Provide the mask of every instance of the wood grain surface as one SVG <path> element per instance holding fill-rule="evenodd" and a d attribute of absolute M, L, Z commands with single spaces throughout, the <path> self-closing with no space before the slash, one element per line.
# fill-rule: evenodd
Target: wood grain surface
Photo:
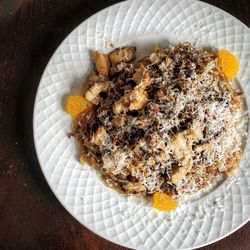
<path fill-rule="evenodd" d="M 0 0 L 0 249 L 61 249 L 120 250 L 124 248 L 104 240 L 81 225 L 67 212 L 57 200 L 48 186 L 40 169 L 35 152 L 32 134 L 32 116 L 34 99 L 40 78 L 47 63 L 55 50 L 66 36 L 79 24 L 92 14 L 118 1 L 110 0 Z M 245 250 L 250 249 L 250 222 L 230 236 L 220 241 L 201 249 L 212 249 L 216 250 L 229 249 Z M 206 0 L 210 3 L 223 9 L 235 16 L 250 27 L 250 0 Z"/>

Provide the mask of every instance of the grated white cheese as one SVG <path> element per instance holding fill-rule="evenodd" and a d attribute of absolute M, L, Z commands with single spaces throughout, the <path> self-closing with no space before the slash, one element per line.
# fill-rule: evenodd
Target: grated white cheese
<path fill-rule="evenodd" d="M 99 162 L 107 177 L 119 183 L 123 183 L 121 188 L 126 189 L 126 184 L 131 183 L 141 184 L 143 188 L 139 185 L 134 185 L 139 191 L 148 194 L 158 191 L 169 192 L 163 189 L 169 184 L 176 189 L 175 198 L 197 192 L 202 188 L 208 186 L 214 181 L 225 173 L 230 172 L 234 167 L 234 163 L 239 161 L 242 143 L 241 139 L 243 132 L 241 108 L 235 92 L 231 87 L 231 83 L 226 81 L 218 63 L 216 55 L 206 51 L 198 50 L 187 44 L 155 52 L 150 56 L 148 65 L 135 69 L 134 74 L 140 73 L 140 77 L 133 88 L 128 84 L 124 86 L 125 81 L 133 79 L 133 75 L 128 79 L 117 80 L 121 75 L 115 79 L 111 86 L 112 92 L 105 101 L 100 100 L 100 107 L 107 111 L 100 121 L 107 132 L 105 143 L 100 149 L 101 158 Z M 133 110 L 139 114 L 130 114 L 126 108 L 132 97 L 139 100 L 142 92 L 147 99 L 146 104 L 138 110 Z M 124 113 L 120 114 L 109 113 L 117 99 L 121 105 L 125 105 Z M 118 117 L 126 119 L 123 125 L 114 128 L 111 120 Z M 116 66 L 121 71 L 127 66 L 123 64 Z M 126 99 L 123 104 L 122 99 L 126 94 Z M 174 140 L 179 135 L 182 140 Z M 121 88 L 126 89 L 121 95 Z M 188 171 L 179 171 L 184 168 Z M 96 156 L 94 149 L 92 155 Z M 146 72 L 141 72 L 143 67 Z M 138 192 L 135 188 L 132 192 Z M 125 190 L 128 194 L 131 190 Z M 151 75 L 150 79 L 145 77 Z M 134 66 L 130 64 L 130 69 Z"/>

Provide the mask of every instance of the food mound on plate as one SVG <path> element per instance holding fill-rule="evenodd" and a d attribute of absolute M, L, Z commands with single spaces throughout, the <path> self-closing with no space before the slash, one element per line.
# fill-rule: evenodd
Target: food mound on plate
<path fill-rule="evenodd" d="M 155 47 L 153 53 L 132 64 L 136 57 L 136 48 L 131 46 L 116 49 L 108 54 L 96 50 L 93 54 L 94 69 L 89 77 L 88 88 L 83 96 L 69 96 L 66 108 L 74 117 L 72 134 L 76 140 L 81 162 L 86 162 L 100 171 L 107 185 L 126 194 L 139 194 L 143 196 L 152 197 L 154 207 L 163 210 L 170 210 L 176 207 L 175 200 L 185 195 L 191 194 L 207 187 L 219 177 L 230 175 L 239 163 L 242 154 L 241 143 L 241 136 L 238 127 L 240 121 L 241 103 L 241 94 L 232 89 L 232 81 L 238 70 L 238 61 L 231 53 L 225 50 L 216 51 L 200 50 L 193 47 L 188 43 L 182 43 L 174 47 L 168 48 Z"/>

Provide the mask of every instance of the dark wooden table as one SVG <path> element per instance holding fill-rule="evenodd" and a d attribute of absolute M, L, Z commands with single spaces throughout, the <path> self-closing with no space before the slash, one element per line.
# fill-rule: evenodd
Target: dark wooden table
<path fill-rule="evenodd" d="M 35 152 L 32 134 L 32 115 L 34 99 L 41 75 L 47 63 L 55 50 L 64 38 L 79 24 L 92 14 L 118 1 L 112 0 L 0 0 L 0 7 L 0 249 L 91 249 L 95 250 L 124 249 L 101 238 L 88 230 L 77 222 L 62 206 L 57 200 L 48 186 L 40 169 Z M 249 243 L 250 239 L 250 222 L 244 227 L 225 239 L 202 249 L 250 249 Z M 225 10 L 238 18 L 250 27 L 250 0 L 205 0 L 208 2 Z"/>

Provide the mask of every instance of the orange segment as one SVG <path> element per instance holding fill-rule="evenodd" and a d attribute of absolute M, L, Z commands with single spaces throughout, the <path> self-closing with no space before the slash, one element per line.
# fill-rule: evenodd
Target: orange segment
<path fill-rule="evenodd" d="M 68 113 L 72 116 L 74 117 L 86 110 L 92 106 L 93 105 L 84 98 L 85 97 L 79 96 L 68 96 L 67 99 L 65 108 Z"/>
<path fill-rule="evenodd" d="M 226 50 L 222 49 L 218 51 L 218 54 L 219 62 L 222 68 L 223 72 L 228 80 L 232 80 L 237 74 L 239 69 L 239 65 L 238 60 L 232 53 Z"/>
<path fill-rule="evenodd" d="M 159 210 L 166 211 L 172 210 L 176 208 L 177 204 L 175 200 L 174 200 L 168 195 L 164 193 L 159 192 L 155 192 L 153 196 L 153 207 Z"/>

